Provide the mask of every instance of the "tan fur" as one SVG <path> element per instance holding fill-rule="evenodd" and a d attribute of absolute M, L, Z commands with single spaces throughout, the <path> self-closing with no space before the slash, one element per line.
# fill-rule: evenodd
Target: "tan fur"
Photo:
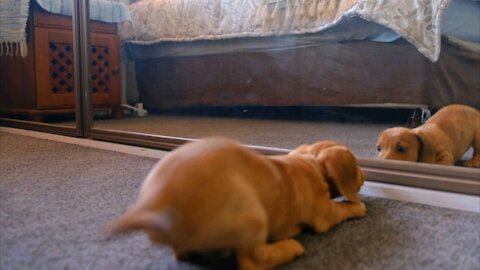
<path fill-rule="evenodd" d="M 239 268 L 243 270 L 256 269 L 269 269 L 287 262 L 304 253 L 304 248 L 300 243 L 290 238 L 301 232 L 302 225 L 311 226 L 316 232 L 325 232 L 335 225 L 349 218 L 364 217 L 366 209 L 356 195 L 364 181 L 364 176 L 356 163 L 356 159 L 346 147 L 333 142 L 324 142 L 299 147 L 288 155 L 272 156 L 264 156 L 246 148 L 233 141 L 219 138 L 211 138 L 181 146 L 166 157 L 154 167 L 142 185 L 137 202 L 109 227 L 110 234 L 115 234 L 138 230 L 144 230 L 154 243 L 172 246 L 178 258 L 192 252 L 200 252 L 220 250 L 234 250 L 237 256 Z M 331 199 L 329 190 L 337 190 L 351 201 L 337 202 Z"/>
<path fill-rule="evenodd" d="M 473 145 L 474 150 L 474 154 L 472 159 L 464 163 L 465 166 L 472 167 L 480 167 L 480 112 L 473 108 L 463 105 L 454 104 L 444 107 L 436 113 L 422 125 L 414 129 L 397 127 L 388 129 L 382 132 L 377 143 L 379 150 L 377 157 L 387 159 L 448 165 L 453 165 L 458 162 L 467 150 Z M 399 151 L 399 149 L 403 149 L 406 151 Z"/>

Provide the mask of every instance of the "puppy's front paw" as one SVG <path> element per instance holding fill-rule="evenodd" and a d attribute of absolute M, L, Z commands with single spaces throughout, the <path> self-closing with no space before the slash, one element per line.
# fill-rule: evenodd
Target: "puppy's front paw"
<path fill-rule="evenodd" d="M 356 217 L 360 218 L 365 216 L 366 214 L 366 207 L 364 203 L 360 202 L 358 203 L 354 203 L 353 207 L 353 211 L 354 217 Z"/>
<path fill-rule="evenodd" d="M 480 157 L 476 158 L 475 157 L 470 160 L 464 162 L 464 165 L 465 167 L 480 168 Z"/>

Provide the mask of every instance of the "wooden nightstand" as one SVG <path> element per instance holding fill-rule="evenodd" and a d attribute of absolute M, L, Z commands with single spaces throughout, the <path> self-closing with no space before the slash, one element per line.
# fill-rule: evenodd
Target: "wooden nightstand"
<path fill-rule="evenodd" d="M 33 0 L 27 27 L 27 38 L 28 54 L 26 58 L 4 56 L 0 57 L 0 112 L 5 115 L 20 115 L 30 120 L 43 121 L 43 116 L 49 114 L 75 113 L 75 101 L 72 21 L 71 17 L 54 14 L 44 11 Z M 120 63 L 120 40 L 117 34 L 117 24 L 91 21 L 91 67 L 93 107 L 95 111 L 112 111 L 112 116 L 116 118 L 123 118 L 121 106 Z"/>

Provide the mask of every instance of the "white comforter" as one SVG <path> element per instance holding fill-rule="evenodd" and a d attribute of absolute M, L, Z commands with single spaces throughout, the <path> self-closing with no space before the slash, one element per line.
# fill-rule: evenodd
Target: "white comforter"
<path fill-rule="evenodd" d="M 344 16 L 359 16 L 363 18 L 386 26 L 394 30 L 414 45 L 418 50 L 432 61 L 437 61 L 440 51 L 440 21 L 442 13 L 451 0 L 299 0 L 144 0 L 129 6 L 134 18 L 134 43 L 151 44 L 166 41 L 189 41 L 207 39 L 220 39 L 238 37 L 253 37 L 289 34 L 314 33 L 334 25 Z"/>

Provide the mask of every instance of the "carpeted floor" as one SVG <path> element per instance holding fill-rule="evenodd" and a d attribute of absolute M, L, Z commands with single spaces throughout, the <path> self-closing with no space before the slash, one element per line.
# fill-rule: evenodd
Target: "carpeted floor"
<path fill-rule="evenodd" d="M 249 144 L 279 148 L 292 149 L 306 143 L 311 143 L 321 140 L 332 140 L 341 142 L 348 146 L 357 157 L 372 159 L 376 158 L 376 142 L 379 135 L 383 130 L 397 125 L 394 124 L 377 123 L 369 122 L 363 123 L 359 122 L 323 121 L 308 121 L 277 119 L 251 119 L 216 117 L 211 117 L 159 115 L 154 115 L 144 118 L 127 118 L 120 120 L 98 120 L 94 122 L 95 128 L 144 133 L 187 138 L 200 138 L 220 135 L 234 138 L 245 144 Z M 473 154 L 473 147 L 461 159 L 468 160 Z"/>
<path fill-rule="evenodd" d="M 139 185 L 156 161 L 152 159 L 21 136 L 0 132 L 0 270 L 30 269 L 234 269 L 234 259 L 204 259 L 193 262 L 177 262 L 168 248 L 150 245 L 143 234 L 135 234 L 108 241 L 103 236 L 101 232 L 105 225 L 135 200 Z M 327 234 L 317 235 L 307 231 L 297 238 L 306 246 L 306 255 L 279 269 L 477 269 L 480 264 L 480 218 L 479 214 L 382 199 L 367 197 L 365 201 L 368 211 L 366 218 L 344 222 Z"/>
<path fill-rule="evenodd" d="M 348 145 L 357 156 L 367 158 L 374 158 L 376 154 L 376 141 L 380 132 L 393 125 L 377 123 L 358 123 L 326 122 L 261 119 L 250 119 L 215 117 L 173 116 L 166 116 L 154 115 L 144 118 L 128 118 L 121 120 L 99 120 L 94 122 L 95 128 L 138 132 L 171 136 L 191 138 L 200 138 L 215 135 L 221 135 L 237 139 L 243 143 L 280 148 L 292 149 L 304 143 L 310 143 L 320 140 L 335 140 Z"/>
<path fill-rule="evenodd" d="M 349 146 L 356 155 L 363 158 L 374 158 L 376 154 L 376 142 L 379 134 L 389 127 L 405 125 L 413 110 L 388 109 L 384 108 L 368 109 L 364 108 L 304 107 L 253 107 L 249 108 L 235 107 L 201 108 L 169 110 L 150 114 L 146 117 L 130 117 L 114 120 L 107 115 L 98 114 L 94 123 L 95 128 L 190 138 L 200 138 L 215 135 L 221 135 L 237 139 L 245 144 L 259 145 L 280 148 L 292 149 L 302 144 L 323 140 L 333 140 L 341 142 Z M 74 122 L 64 122 L 65 125 L 74 125 Z"/>

